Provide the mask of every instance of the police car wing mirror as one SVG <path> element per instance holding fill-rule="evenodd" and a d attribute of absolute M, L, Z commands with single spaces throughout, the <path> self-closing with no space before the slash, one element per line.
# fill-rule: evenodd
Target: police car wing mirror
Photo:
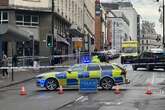
<path fill-rule="evenodd" d="M 69 73 L 73 72 L 71 71 L 73 70 L 69 68 L 67 71 Z"/>

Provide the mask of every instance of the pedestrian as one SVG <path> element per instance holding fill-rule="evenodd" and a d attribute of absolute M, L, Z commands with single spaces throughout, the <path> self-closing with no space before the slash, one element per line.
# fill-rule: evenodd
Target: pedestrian
<path fill-rule="evenodd" d="M 8 59 L 6 55 L 4 53 L 2 60 L 2 67 L 7 67 L 8 65 Z M 1 77 L 5 78 L 5 76 L 6 76 L 10 77 L 9 76 L 7 69 L 3 69 L 2 71 L 2 75 L 4 75 Z"/>
<path fill-rule="evenodd" d="M 18 62 L 17 57 L 17 55 L 14 55 L 12 60 L 13 64 L 13 66 L 17 66 L 17 60 Z"/>

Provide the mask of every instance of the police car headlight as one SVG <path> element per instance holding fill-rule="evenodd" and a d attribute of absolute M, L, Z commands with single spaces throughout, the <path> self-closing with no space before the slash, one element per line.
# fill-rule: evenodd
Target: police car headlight
<path fill-rule="evenodd" d="M 43 79 L 45 77 L 43 75 L 40 75 L 36 76 L 36 79 Z"/>

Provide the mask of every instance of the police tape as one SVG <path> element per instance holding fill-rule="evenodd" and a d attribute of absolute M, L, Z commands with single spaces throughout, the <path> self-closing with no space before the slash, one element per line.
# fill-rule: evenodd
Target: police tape
<path fill-rule="evenodd" d="M 38 67 L 33 66 L 29 66 L 15 67 L 0 67 L 0 69 L 39 69 L 52 68 L 69 68 L 70 66 L 65 65 L 63 66 L 36 66 Z"/>

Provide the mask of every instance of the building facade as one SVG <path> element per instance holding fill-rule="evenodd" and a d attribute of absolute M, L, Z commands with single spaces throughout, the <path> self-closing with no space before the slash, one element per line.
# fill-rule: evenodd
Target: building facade
<path fill-rule="evenodd" d="M 142 31 L 141 29 L 142 37 L 140 39 L 140 52 L 149 51 L 154 48 L 160 48 L 162 44 L 161 35 L 157 34 L 154 28 L 154 26 L 155 28 L 154 23 L 151 23 L 147 21 L 143 21 L 142 24 Z"/>
<path fill-rule="evenodd" d="M 95 21 L 95 49 L 99 51 L 102 50 L 104 50 L 105 47 L 107 47 L 107 42 L 108 44 L 107 39 L 107 20 L 106 15 L 107 17 L 107 12 L 105 11 L 103 7 L 98 0 L 97 2 L 96 0 L 96 6 Z"/>
<path fill-rule="evenodd" d="M 105 10 L 106 10 L 110 12 L 112 10 L 118 10 L 118 11 L 123 13 L 128 20 L 129 22 L 129 35 L 130 39 L 135 40 L 137 40 L 137 37 L 141 35 L 139 35 L 140 29 L 138 28 L 140 24 L 138 22 L 139 18 L 138 20 L 138 14 L 133 6 L 131 2 L 123 1 L 121 2 L 106 3 L 102 3 L 103 7 L 104 5 Z"/>
<path fill-rule="evenodd" d="M 110 41 L 109 44 L 112 44 L 107 47 L 110 49 L 114 49 L 118 51 L 122 50 L 121 49 L 122 40 L 123 41 L 129 40 L 129 22 L 128 20 L 122 12 L 118 10 L 111 10 L 107 16 L 107 21 L 110 23 L 108 24 L 109 26 L 107 29 L 108 35 L 107 39 L 108 37 L 108 41 Z"/>
<path fill-rule="evenodd" d="M 80 0 L 53 0 L 55 1 L 49 0 L 1 0 L 0 3 L 0 12 L 2 16 L 0 22 L 1 22 L 0 26 L 2 24 L 10 25 L 15 27 L 19 30 L 23 30 L 29 33 L 28 36 L 30 36 L 32 39 L 28 41 L 24 42 L 15 42 L 14 47 L 14 53 L 19 55 L 20 56 L 32 56 L 32 54 L 37 55 L 44 56 L 48 56 L 53 54 L 57 54 L 56 52 L 58 51 L 58 54 L 67 54 L 73 50 L 72 36 L 73 37 L 82 36 L 84 40 L 86 38 L 83 36 L 87 35 L 91 37 L 89 38 L 93 38 L 94 34 L 94 25 L 95 27 L 94 20 L 95 4 L 96 3 L 91 0 L 89 5 L 88 1 Z M 6 41 L 7 42 L 0 41 L 0 44 L 2 48 L 0 49 L 0 53 L 4 52 L 10 56 L 11 54 L 11 47 L 10 43 Z M 52 29 L 54 32 L 54 48 L 48 48 L 46 44 L 46 41 L 47 35 L 52 34 Z M 52 12 L 52 5 L 54 1 L 54 9 Z M 82 50 L 86 50 L 84 45 Z M 70 50 L 69 51 L 70 47 L 72 47 L 72 50 Z M 71 30 L 71 27 L 75 27 L 73 28 Z M 88 42 L 90 41 L 89 39 Z"/>

